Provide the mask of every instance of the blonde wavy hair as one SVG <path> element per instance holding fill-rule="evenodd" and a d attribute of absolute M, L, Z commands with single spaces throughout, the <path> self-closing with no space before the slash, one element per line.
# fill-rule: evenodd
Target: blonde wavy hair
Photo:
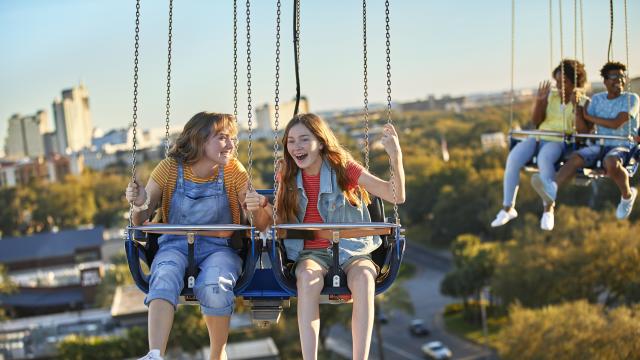
<path fill-rule="evenodd" d="M 226 129 L 231 137 L 235 137 L 238 132 L 234 116 L 229 114 L 205 112 L 200 112 L 193 116 L 187 123 L 174 144 L 169 151 L 168 156 L 178 161 L 188 164 L 196 163 L 204 154 L 204 145 L 210 135 L 218 133 Z"/>

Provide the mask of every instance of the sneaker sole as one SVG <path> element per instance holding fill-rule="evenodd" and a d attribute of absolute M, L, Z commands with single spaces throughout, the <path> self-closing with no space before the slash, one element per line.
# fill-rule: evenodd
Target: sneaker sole
<path fill-rule="evenodd" d="M 543 200 L 545 203 L 550 204 L 554 202 L 555 200 L 551 198 L 551 197 L 544 189 L 544 185 L 541 178 L 539 176 L 535 176 L 531 178 L 531 182 L 532 186 L 534 189 Z"/>

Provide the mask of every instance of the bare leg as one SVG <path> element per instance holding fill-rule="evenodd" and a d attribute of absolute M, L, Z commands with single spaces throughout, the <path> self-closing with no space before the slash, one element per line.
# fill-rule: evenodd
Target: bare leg
<path fill-rule="evenodd" d="M 353 359 L 358 360 L 368 359 L 374 318 L 374 306 L 375 286 L 376 270 L 372 261 L 367 259 L 359 259 L 352 262 L 346 270 L 348 286 L 352 294 L 353 301 L 352 324 L 353 352 Z"/>
<path fill-rule="evenodd" d="M 227 360 L 226 347 L 229 330 L 230 316 L 204 316 L 210 339 L 210 360 Z"/>
<path fill-rule="evenodd" d="M 576 174 L 577 170 L 584 166 L 584 159 L 577 154 L 573 154 L 569 159 L 559 170 L 556 175 L 556 179 L 555 180 L 558 186 L 558 188 L 566 183 L 573 178 Z"/>
<path fill-rule="evenodd" d="M 320 294 L 324 285 L 324 276 L 326 271 L 316 262 L 310 259 L 306 259 L 299 262 L 296 266 L 296 273 L 298 300 L 297 307 L 299 331 L 303 358 L 307 360 L 313 360 L 317 359 L 320 324 L 319 307 Z"/>
<path fill-rule="evenodd" d="M 148 325 L 149 349 L 159 349 L 162 356 L 164 356 L 174 316 L 174 308 L 172 304 L 165 300 L 161 299 L 154 299 L 149 303 Z"/>
<path fill-rule="evenodd" d="M 628 200 L 631 196 L 631 192 L 628 175 L 626 169 L 624 169 L 621 163 L 618 158 L 614 157 L 606 157 L 604 161 L 605 168 L 608 176 L 613 180 L 618 187 L 623 198 Z"/>

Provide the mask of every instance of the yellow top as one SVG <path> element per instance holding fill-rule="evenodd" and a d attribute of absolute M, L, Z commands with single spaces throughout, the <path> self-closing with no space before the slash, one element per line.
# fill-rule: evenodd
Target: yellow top
<path fill-rule="evenodd" d="M 230 209 L 233 221 L 236 225 L 240 223 L 240 205 L 238 199 L 238 193 L 247 186 L 248 175 L 242 164 L 236 159 L 232 159 L 224 168 L 224 185 L 229 199 Z M 158 164 L 151 174 L 151 178 L 160 185 L 162 192 L 162 198 L 161 205 L 163 222 L 169 220 L 169 209 L 173 193 L 176 185 L 178 168 L 177 162 L 172 158 L 166 158 Z M 190 181 L 197 183 L 203 183 L 215 181 L 217 178 L 217 170 L 210 178 L 200 178 L 194 175 L 190 165 L 184 165 L 184 179 Z"/>
<path fill-rule="evenodd" d="M 561 102 L 561 98 L 557 90 L 552 90 L 549 95 L 546 110 L 545 118 L 538 128 L 540 130 L 551 131 L 568 134 L 572 134 L 574 129 L 575 115 L 573 103 L 569 102 L 563 105 Z M 550 141 L 562 141 L 563 137 L 547 136 L 540 136 L 540 139 Z M 583 94 L 579 102 L 582 102 L 586 98 Z M 563 123 L 563 112 L 564 114 L 564 126 Z"/>

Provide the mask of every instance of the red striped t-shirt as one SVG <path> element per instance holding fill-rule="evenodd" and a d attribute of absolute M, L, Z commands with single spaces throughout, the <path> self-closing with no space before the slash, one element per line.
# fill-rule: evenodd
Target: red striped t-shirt
<path fill-rule="evenodd" d="M 320 172 L 316 175 L 309 175 L 302 171 L 303 186 L 308 200 L 303 223 L 322 223 L 324 222 L 318 210 L 318 199 L 320 188 Z M 359 178 L 364 168 L 359 164 L 353 161 L 349 161 L 346 169 L 346 173 L 348 181 L 347 190 L 351 190 L 357 186 Z M 304 244 L 304 249 L 318 249 L 327 248 L 331 245 L 329 239 L 321 238 L 317 238 L 315 239 L 305 239 Z"/>

